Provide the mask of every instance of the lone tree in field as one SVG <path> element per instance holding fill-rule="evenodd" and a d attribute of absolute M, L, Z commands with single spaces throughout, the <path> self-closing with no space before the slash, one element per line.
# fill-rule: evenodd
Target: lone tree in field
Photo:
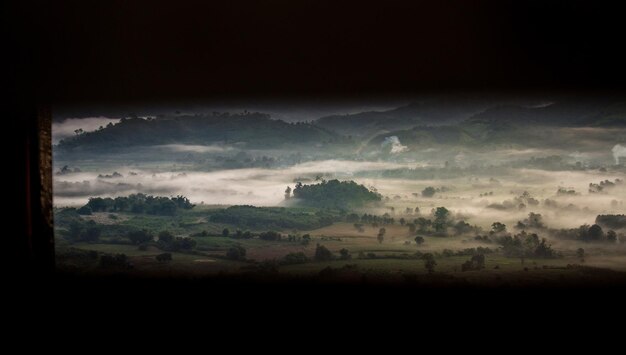
<path fill-rule="evenodd" d="M 424 261 L 424 267 L 427 269 L 428 273 L 433 273 L 436 265 L 437 265 L 437 262 L 436 262 L 432 253 L 425 253 L 427 254 L 423 254 L 422 258 Z"/>
<path fill-rule="evenodd" d="M 584 258 L 585 254 L 585 250 L 582 248 L 578 248 L 576 252 L 577 257 L 579 258 L 582 263 L 584 263 L 585 259 Z"/>
<path fill-rule="evenodd" d="M 450 214 L 450 212 L 447 208 L 443 207 L 437 207 L 434 211 L 433 215 L 434 215 L 435 219 L 433 224 L 437 232 L 441 232 L 445 230 L 446 228 Z"/>
<path fill-rule="evenodd" d="M 285 191 L 285 199 L 288 200 L 291 198 L 291 192 L 292 190 L 288 185 Z"/>
<path fill-rule="evenodd" d="M 386 232 L 386 229 L 384 228 L 380 228 L 379 233 L 378 231 L 377 239 L 379 243 L 382 243 L 384 239 L 384 236 Z"/>
<path fill-rule="evenodd" d="M 228 237 L 230 232 L 228 228 L 224 228 L 222 232 L 222 236 L 224 237 Z"/>
<path fill-rule="evenodd" d="M 418 236 L 414 239 L 415 241 L 418 246 L 424 243 L 424 241 L 425 241 L 423 237 L 419 236 Z"/>

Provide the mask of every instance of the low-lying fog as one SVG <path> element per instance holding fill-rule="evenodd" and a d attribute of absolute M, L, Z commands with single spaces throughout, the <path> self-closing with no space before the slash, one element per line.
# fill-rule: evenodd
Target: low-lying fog
<path fill-rule="evenodd" d="M 284 204 L 284 191 L 287 186 L 293 187 L 296 181 L 301 180 L 305 183 L 314 183 L 316 178 L 331 179 L 350 179 L 375 189 L 385 197 L 384 206 L 370 212 L 383 213 L 391 211 L 389 207 L 394 207 L 394 215 L 401 216 L 407 208 L 419 207 L 422 213 L 428 213 L 432 207 L 444 206 L 467 219 L 471 223 L 486 227 L 496 220 L 511 225 L 527 216 L 529 212 L 542 213 L 552 228 L 575 227 L 584 223 L 593 224 L 597 214 L 626 212 L 626 186 L 620 185 L 604 193 L 589 193 L 589 183 L 624 178 L 623 174 L 592 170 L 570 171 L 551 171 L 522 168 L 507 168 L 505 174 L 489 176 L 466 176 L 448 179 L 422 180 L 374 177 L 383 171 L 401 168 L 417 168 L 416 163 L 366 162 L 331 160 L 299 163 L 285 168 L 250 168 L 221 170 L 206 172 L 188 170 L 160 168 L 138 168 L 120 167 L 68 173 L 54 177 L 54 205 L 59 206 L 82 206 L 89 197 L 98 196 L 108 197 L 123 196 L 133 193 L 143 193 L 157 195 L 186 195 L 195 204 L 248 204 L 260 206 L 274 206 Z M 514 199 L 522 195 L 526 190 L 537 202 L 536 206 L 529 204 L 520 209 Z M 430 198 L 422 197 L 421 192 L 427 186 L 444 189 Z M 575 191 L 575 194 L 556 194 L 559 187 Z"/>

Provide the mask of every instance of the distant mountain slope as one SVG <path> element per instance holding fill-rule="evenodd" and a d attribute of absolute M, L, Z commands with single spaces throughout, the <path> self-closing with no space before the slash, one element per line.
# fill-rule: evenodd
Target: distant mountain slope
<path fill-rule="evenodd" d="M 320 118 L 316 121 L 316 125 L 347 135 L 364 136 L 384 130 L 390 131 L 409 128 L 419 125 L 445 125 L 459 122 L 489 107 L 494 104 L 484 100 L 456 100 L 433 99 L 422 102 L 418 102 L 386 111 L 373 111 L 342 115 L 333 115 Z"/>
<path fill-rule="evenodd" d="M 530 124 L 552 126 L 626 126 L 626 101 L 610 99 L 602 99 L 579 101 L 570 99 L 539 107 L 528 107 L 516 105 L 502 105 L 490 108 L 467 119 L 463 124 L 468 125 L 478 124 L 499 126 L 512 125 L 526 125 Z"/>
<path fill-rule="evenodd" d="M 290 144 L 338 142 L 343 138 L 325 129 L 306 123 L 289 123 L 279 120 L 273 120 L 267 115 L 258 113 L 231 115 L 225 114 L 213 116 L 205 115 L 166 117 L 145 120 L 140 118 L 122 119 L 120 123 L 108 126 L 96 131 L 83 133 L 61 141 L 58 146 L 60 150 L 85 149 L 99 149 L 170 144 L 187 144 L 240 143 L 249 148 L 271 148 Z"/>

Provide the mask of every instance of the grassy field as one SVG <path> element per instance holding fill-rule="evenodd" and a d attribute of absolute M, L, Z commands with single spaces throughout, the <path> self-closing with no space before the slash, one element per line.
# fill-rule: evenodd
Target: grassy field
<path fill-rule="evenodd" d="M 424 244 L 416 245 L 406 226 L 387 225 L 383 243 L 377 240 L 378 229 L 367 225 L 361 233 L 350 223 L 341 222 L 318 229 L 297 231 L 281 231 L 284 235 L 293 233 L 299 237 L 294 240 L 267 241 L 258 238 L 242 239 L 221 236 L 222 228 L 236 230 L 235 226 L 210 222 L 211 207 L 201 207 L 175 217 L 123 214 L 117 214 L 113 219 L 102 213 L 82 218 L 94 221 L 105 228 L 115 225 L 138 229 L 147 229 L 157 235 L 159 230 L 168 230 L 177 236 L 188 237 L 202 231 L 207 231 L 207 236 L 193 236 L 197 246 L 192 250 L 171 252 L 172 260 L 168 262 L 158 261 L 156 256 L 165 253 L 155 243 L 140 250 L 136 244 L 107 244 L 103 242 L 84 242 L 72 243 L 62 238 L 57 239 L 57 263 L 61 269 L 84 272 L 104 272 L 97 262 L 102 255 L 125 254 L 132 268 L 112 271 L 159 277 L 187 275 L 193 277 L 240 274 L 269 268 L 283 277 L 316 277 L 324 275 L 346 280 L 377 279 L 393 282 L 446 276 L 445 280 L 473 284 L 518 282 L 533 284 L 546 284 L 589 277 L 600 268 L 624 271 L 625 246 L 617 245 L 611 249 L 585 244 L 588 253 L 583 264 L 575 253 L 578 244 L 567 244 L 558 249 L 561 257 L 548 259 L 532 258 L 521 259 L 505 257 L 496 244 L 484 244 L 467 237 L 442 237 L 424 236 Z M 483 270 L 461 271 L 461 265 L 470 259 L 470 255 L 445 256 L 444 250 L 458 251 L 478 247 L 489 247 L 494 252 L 485 254 L 485 266 Z M 417 252 L 434 254 L 436 263 L 434 274 L 429 274 Z M 310 261 L 300 264 L 281 263 L 286 254 L 300 252 L 307 256 Z M 333 261 L 315 261 L 315 254 L 318 243 L 333 252 Z M 232 260 L 227 257 L 228 250 L 239 246 L 246 250 L 245 260 Z M 78 257 L 75 251 L 96 253 L 99 257 Z M 346 259 L 340 259 L 341 249 L 347 249 L 351 256 Z M 308 233 L 312 238 L 307 244 L 300 237 Z"/>

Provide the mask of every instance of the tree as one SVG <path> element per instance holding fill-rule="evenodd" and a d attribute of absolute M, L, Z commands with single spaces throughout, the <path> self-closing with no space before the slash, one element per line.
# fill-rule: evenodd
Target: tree
<path fill-rule="evenodd" d="M 506 232 L 506 225 L 500 222 L 495 222 L 491 225 L 492 233 L 496 234 Z"/>
<path fill-rule="evenodd" d="M 426 253 L 422 255 L 422 259 L 424 260 L 424 266 L 428 272 L 429 273 L 433 273 L 436 265 L 437 265 L 437 262 L 436 262 L 432 253 Z"/>
<path fill-rule="evenodd" d="M 617 235 L 615 231 L 614 230 L 610 230 L 606 233 L 606 237 L 607 241 L 614 242 L 618 241 L 617 240 Z"/>
<path fill-rule="evenodd" d="M 399 219 L 400 224 L 403 226 L 405 225 L 406 221 L 403 217 Z"/>
<path fill-rule="evenodd" d="M 584 258 L 585 254 L 585 250 L 582 248 L 578 248 L 576 252 L 577 257 L 579 258 L 581 262 L 584 262 L 585 260 Z"/>
<path fill-rule="evenodd" d="M 436 231 L 440 232 L 444 231 L 450 214 L 450 211 L 444 207 L 437 207 L 433 213 L 435 218 L 434 222 L 434 226 Z"/>
<path fill-rule="evenodd" d="M 285 191 L 285 199 L 288 200 L 291 198 L 291 192 L 292 190 L 288 185 Z"/>
<path fill-rule="evenodd" d="M 422 196 L 428 198 L 433 197 L 436 192 L 436 189 L 431 186 L 430 186 L 428 187 L 427 187 L 421 192 Z"/>
<path fill-rule="evenodd" d="M 378 242 L 381 243 L 383 242 L 385 233 L 386 233 L 386 229 L 384 228 L 380 228 L 378 233 L 377 238 Z"/>
<path fill-rule="evenodd" d="M 351 259 L 351 255 L 348 249 L 344 248 L 343 248 L 339 251 L 340 255 L 340 259 L 345 260 L 347 260 Z"/>
<path fill-rule="evenodd" d="M 324 246 L 319 244 L 317 244 L 315 254 L 315 260 L 319 261 L 323 261 L 332 260 L 333 256 L 331 251 Z"/>
<path fill-rule="evenodd" d="M 222 232 L 222 237 L 228 237 L 230 232 L 229 233 L 229 229 L 228 228 L 224 228 Z"/>
<path fill-rule="evenodd" d="M 604 233 L 602 229 L 599 225 L 595 224 L 589 228 L 588 233 L 589 239 L 593 241 L 596 241 L 604 239 Z"/>
<path fill-rule="evenodd" d="M 420 236 L 416 236 L 414 240 L 415 240 L 416 244 L 419 245 L 423 244 L 425 240 L 424 239 L 424 238 Z"/>

